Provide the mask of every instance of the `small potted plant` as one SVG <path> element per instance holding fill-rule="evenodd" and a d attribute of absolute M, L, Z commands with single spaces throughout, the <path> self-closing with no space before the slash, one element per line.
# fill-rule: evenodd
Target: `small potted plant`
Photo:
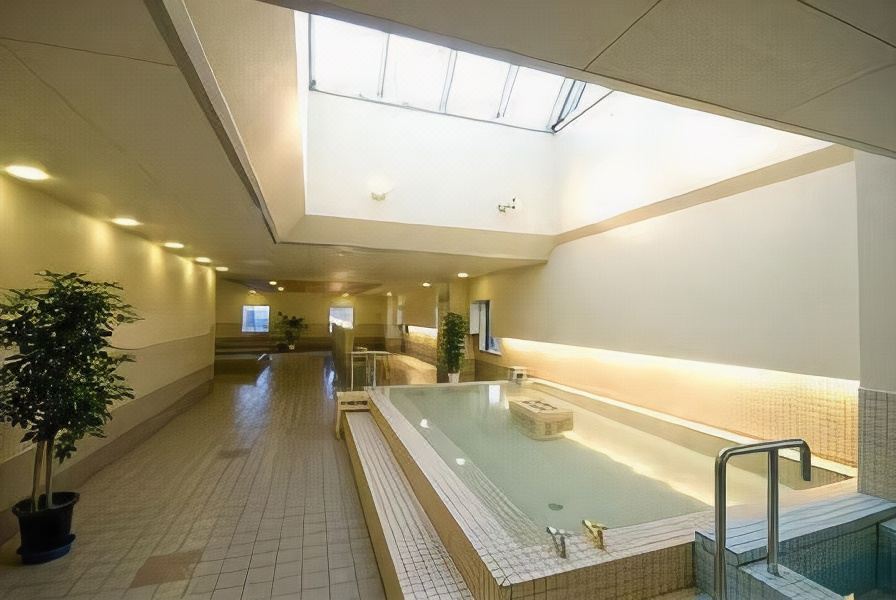
<path fill-rule="evenodd" d="M 289 316 L 279 311 L 278 316 L 277 330 L 282 341 L 278 342 L 278 350 L 282 352 L 287 350 L 292 351 L 296 349 L 297 343 L 301 336 L 301 332 L 308 327 L 304 322 L 304 317 Z"/>
<path fill-rule="evenodd" d="M 466 326 L 466 320 L 462 315 L 448 311 L 443 318 L 439 341 L 440 358 L 442 365 L 448 373 L 449 383 L 458 383 L 459 381 L 461 367 L 465 352 Z"/>
<path fill-rule="evenodd" d="M 121 364 L 132 360 L 130 356 L 110 351 L 108 340 L 116 326 L 138 320 L 132 308 L 121 300 L 121 287 L 115 283 L 89 281 L 81 274 L 38 273 L 47 284 L 45 288 L 11 290 L 0 303 L 0 347 L 12 348 L 12 354 L 5 357 L 0 365 L 0 420 L 25 430 L 22 442 L 33 442 L 36 447 L 31 496 L 12 507 L 20 525 L 21 545 L 18 551 L 25 564 L 44 563 L 68 553 L 75 537 L 71 532 L 72 509 L 79 498 L 77 492 L 53 490 L 53 459 L 61 463 L 75 452 L 77 442 L 86 435 L 102 437 L 104 424 L 111 416 L 108 408 L 116 401 L 133 398 L 132 390 L 116 371 Z"/>

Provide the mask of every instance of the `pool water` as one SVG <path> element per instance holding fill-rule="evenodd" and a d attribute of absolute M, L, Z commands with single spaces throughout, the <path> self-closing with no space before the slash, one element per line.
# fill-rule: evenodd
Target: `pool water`
<path fill-rule="evenodd" d="M 391 402 L 428 442 L 465 484 L 486 503 L 494 506 L 496 495 L 502 496 L 537 525 L 579 530 L 583 518 L 615 528 L 712 509 L 714 457 L 621 423 L 565 401 L 545 391 L 545 386 L 508 384 L 392 387 L 384 389 Z M 573 414 L 573 428 L 553 440 L 536 439 L 511 416 L 510 401 L 536 400 Z M 728 492 L 731 504 L 764 501 L 766 490 L 765 477 L 729 465 Z"/>

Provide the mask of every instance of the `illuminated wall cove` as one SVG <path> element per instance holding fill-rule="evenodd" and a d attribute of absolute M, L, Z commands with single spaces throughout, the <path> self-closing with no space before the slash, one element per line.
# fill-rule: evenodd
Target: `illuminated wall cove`
<path fill-rule="evenodd" d="M 765 439 L 804 437 L 819 456 L 855 467 L 857 456 L 857 403 L 858 381 L 823 377 L 744 367 L 505 338 L 502 342 L 502 356 L 478 353 L 477 361 L 506 368 L 515 365 L 528 365 L 531 375 L 682 418 L 753 437 Z"/>

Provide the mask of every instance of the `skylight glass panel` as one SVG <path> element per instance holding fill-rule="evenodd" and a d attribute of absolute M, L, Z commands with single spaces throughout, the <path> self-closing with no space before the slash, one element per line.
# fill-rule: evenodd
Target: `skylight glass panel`
<path fill-rule="evenodd" d="M 564 78 L 559 76 L 528 68 L 520 67 L 516 75 L 505 112 L 501 120 L 509 124 L 536 129 L 546 129 L 550 125 L 549 121 L 558 97 Z"/>
<path fill-rule="evenodd" d="M 458 51 L 445 112 L 480 119 L 493 120 L 497 118 L 510 65 L 503 62 Z"/>
<path fill-rule="evenodd" d="M 312 50 L 312 87 L 324 91 L 351 96 L 357 96 L 373 99 L 378 95 L 382 61 L 387 35 L 383 32 L 323 17 L 314 17 L 311 22 Z"/>
<path fill-rule="evenodd" d="M 440 108 L 451 52 L 448 48 L 393 35 L 389 37 L 382 101 L 436 111 Z"/>

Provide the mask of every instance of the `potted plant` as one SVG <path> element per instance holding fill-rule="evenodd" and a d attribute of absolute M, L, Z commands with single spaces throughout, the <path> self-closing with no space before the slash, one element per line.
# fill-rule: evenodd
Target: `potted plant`
<path fill-rule="evenodd" d="M 121 287 L 115 283 L 89 281 L 77 273 L 62 274 L 45 271 L 37 274 L 48 284 L 45 288 L 11 290 L 0 303 L 0 347 L 12 349 L 12 354 L 5 357 L 0 365 L 0 420 L 25 430 L 22 441 L 36 444 L 31 496 L 14 505 L 13 511 L 20 522 L 21 546 L 18 551 L 26 565 L 45 562 L 67 554 L 75 537 L 71 532 L 72 511 L 80 496 L 74 492 L 53 490 L 53 458 L 61 463 L 75 452 L 77 442 L 86 435 L 102 437 L 104 424 L 111 416 L 108 408 L 116 401 L 133 398 L 132 391 L 116 371 L 121 364 L 132 360 L 130 356 L 110 351 L 108 340 L 116 326 L 138 320 L 132 308 L 121 299 Z"/>
<path fill-rule="evenodd" d="M 441 335 L 439 341 L 440 358 L 443 366 L 448 373 L 449 383 L 458 383 L 463 358 L 465 353 L 466 321 L 462 315 L 448 311 L 442 321 Z"/>
<path fill-rule="evenodd" d="M 278 311 L 278 315 L 277 330 L 282 341 L 278 343 L 278 351 L 294 350 L 303 330 L 308 327 L 304 322 L 304 318 L 294 316 L 290 316 Z"/>

